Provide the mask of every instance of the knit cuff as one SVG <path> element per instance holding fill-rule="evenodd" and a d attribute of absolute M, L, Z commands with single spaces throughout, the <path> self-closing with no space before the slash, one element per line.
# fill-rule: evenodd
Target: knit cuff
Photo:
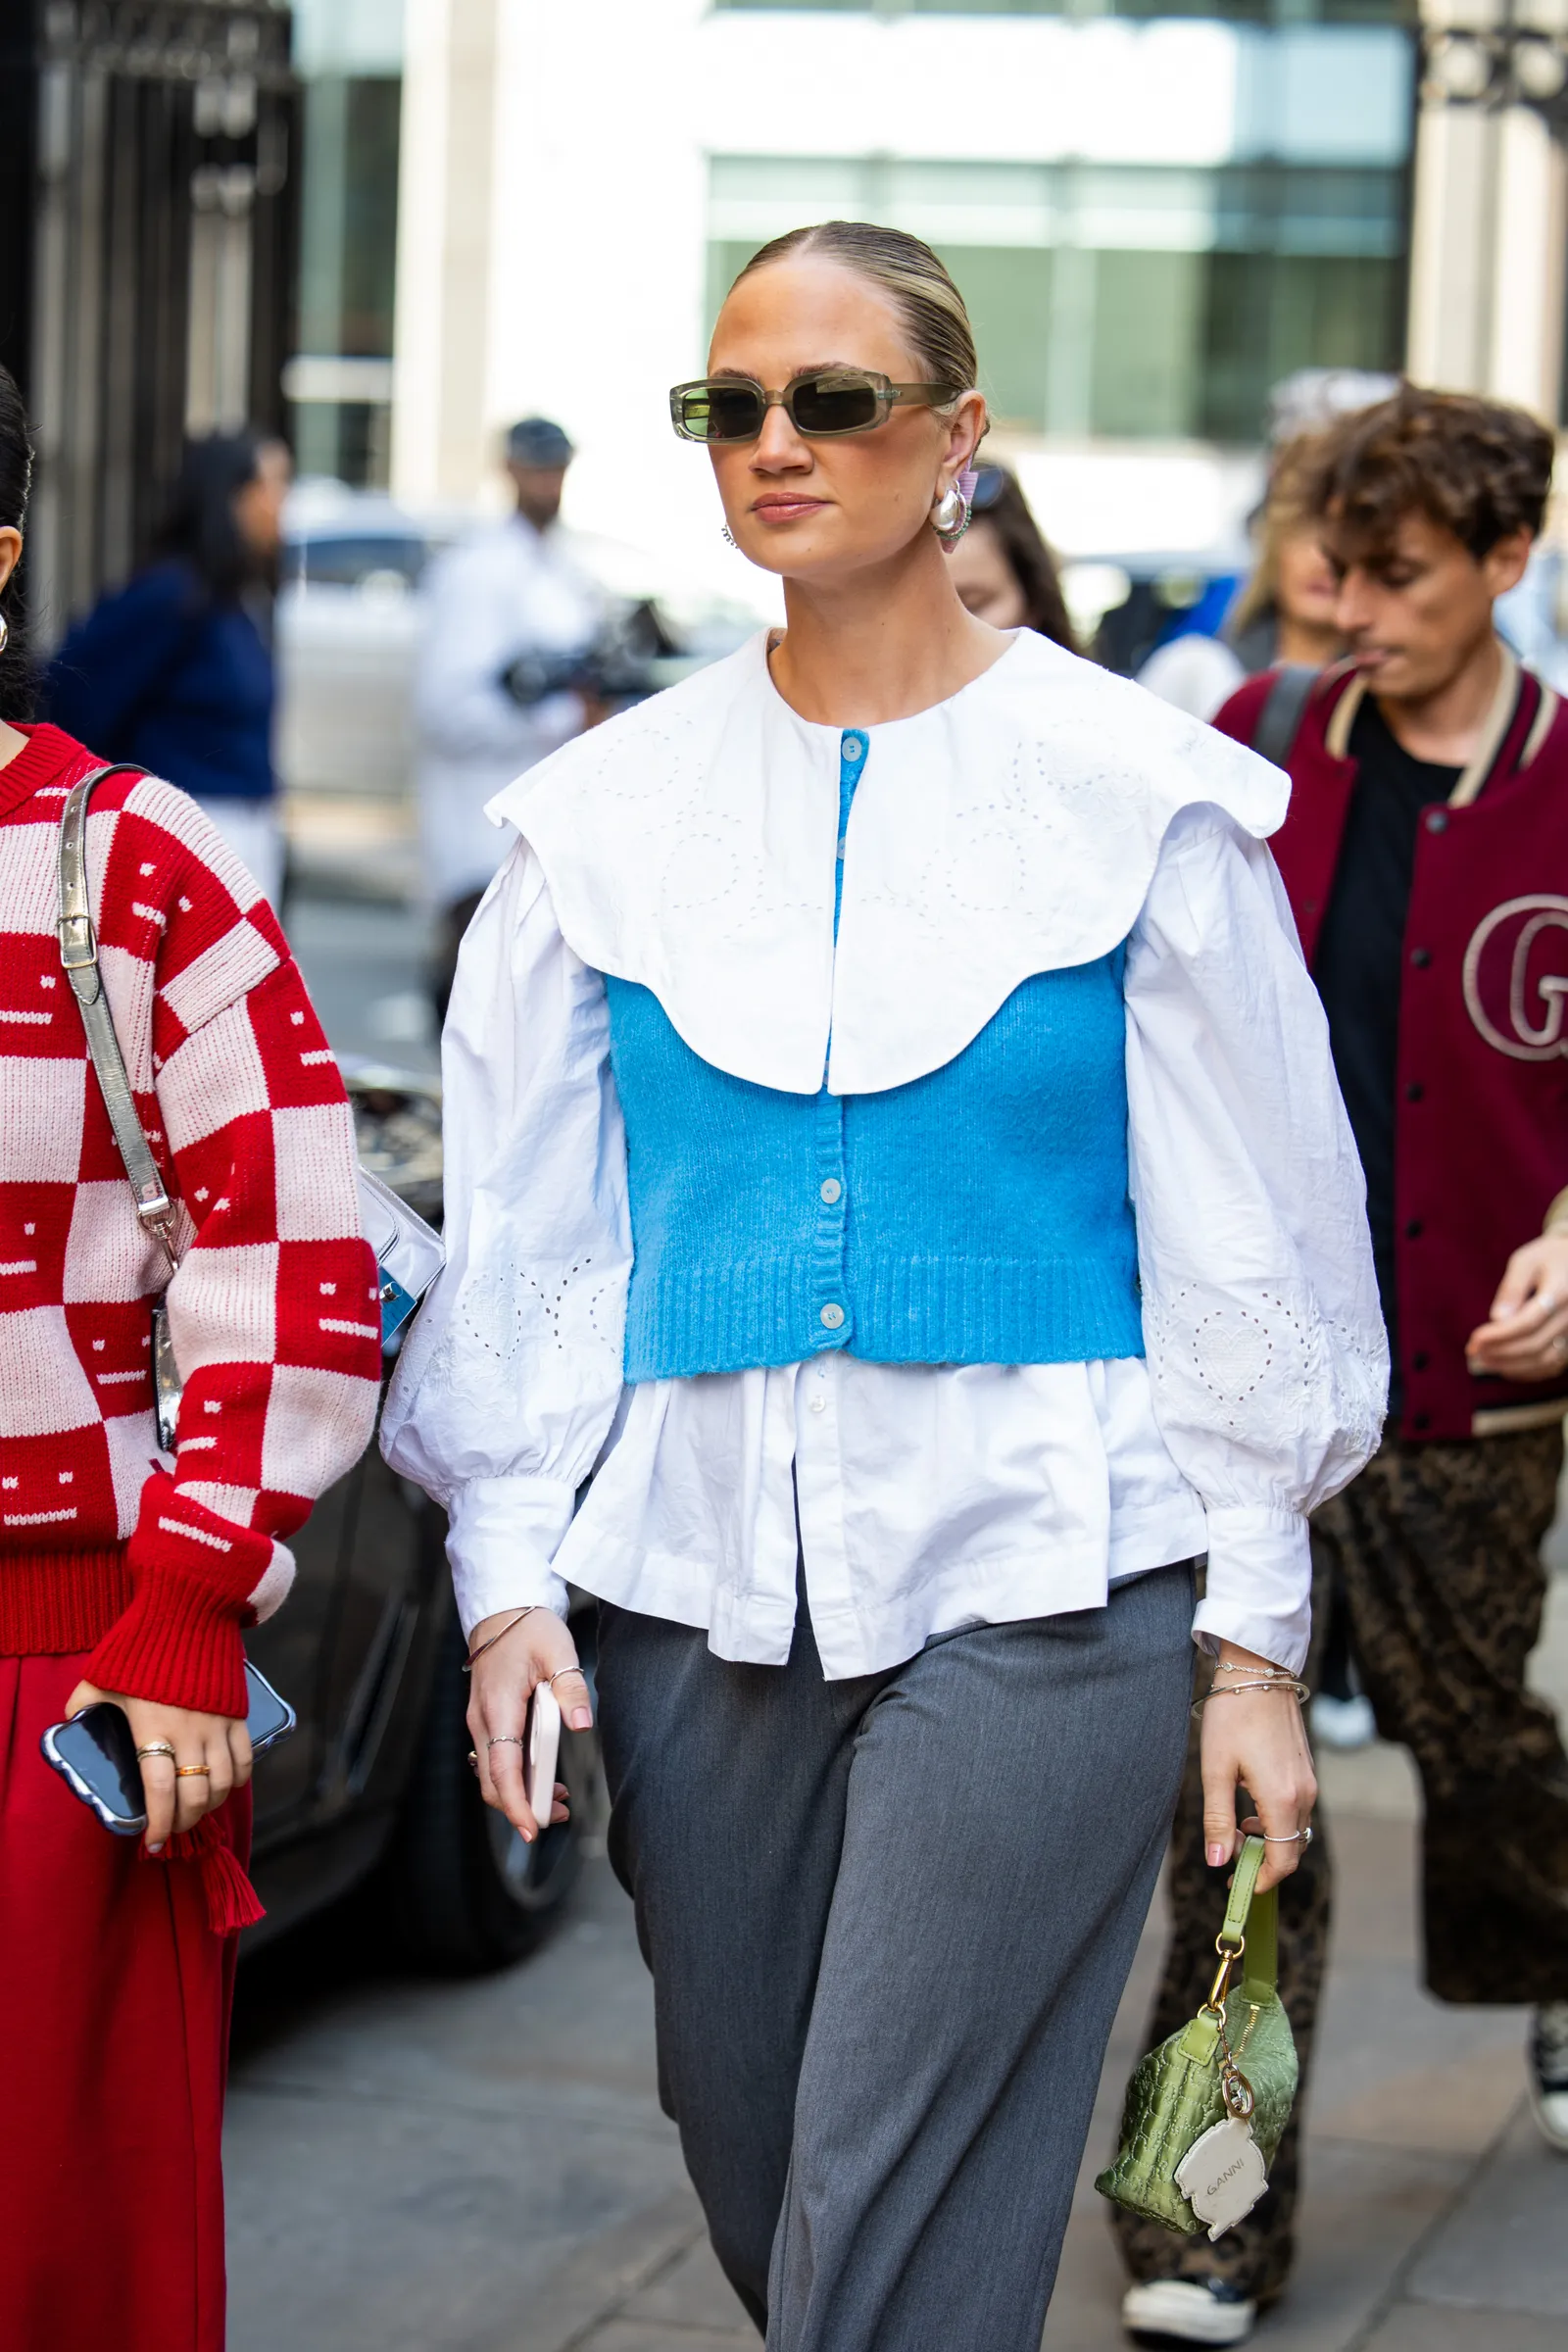
<path fill-rule="evenodd" d="M 88 1677 L 101 1687 L 166 1704 L 241 1717 L 247 1712 L 240 1627 L 254 1618 L 252 1599 L 273 1562 L 272 1539 L 220 1515 L 159 1469 L 143 1486 L 138 1523 L 127 1547 L 126 1561 L 134 1580 L 134 1597 L 95 1649 Z"/>
<path fill-rule="evenodd" d="M 207 1586 L 167 1568 L 151 1566 L 139 1573 L 133 1599 L 91 1654 L 85 1678 L 102 1689 L 168 1705 L 242 1719 L 248 1711 L 239 1617 L 244 1610 Z"/>

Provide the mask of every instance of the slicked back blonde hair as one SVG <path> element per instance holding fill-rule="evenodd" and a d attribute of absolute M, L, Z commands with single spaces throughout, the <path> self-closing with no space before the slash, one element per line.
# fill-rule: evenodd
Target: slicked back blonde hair
<path fill-rule="evenodd" d="M 812 253 L 856 271 L 890 299 L 930 380 L 953 388 L 954 396 L 977 386 L 978 365 L 972 329 L 961 294 L 939 256 L 918 238 L 896 229 L 859 221 L 834 220 L 786 232 L 763 246 L 737 275 L 734 284 L 776 263 Z"/>

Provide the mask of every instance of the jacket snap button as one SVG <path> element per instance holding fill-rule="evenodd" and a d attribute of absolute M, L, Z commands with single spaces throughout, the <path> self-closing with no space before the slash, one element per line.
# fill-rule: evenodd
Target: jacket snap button
<path fill-rule="evenodd" d="M 1419 1372 L 1428 1368 L 1430 1361 L 1430 1356 L 1427 1350 L 1417 1350 L 1412 1354 L 1411 1361 L 1412 1369 Z"/>
<path fill-rule="evenodd" d="M 1426 821 L 1428 832 L 1439 835 L 1446 829 L 1448 821 L 1447 814 L 1440 810 L 1429 814 Z"/>
<path fill-rule="evenodd" d="M 820 1311 L 820 1320 L 822 1325 L 829 1330 L 838 1330 L 845 1322 L 845 1312 L 842 1306 L 836 1303 L 830 1303 L 823 1306 Z"/>
<path fill-rule="evenodd" d="M 839 1201 L 843 1190 L 841 1182 L 835 1178 L 828 1178 L 820 1185 L 820 1197 L 823 1202 L 833 1206 Z"/>
<path fill-rule="evenodd" d="M 1422 1102 L 1425 1090 L 1423 1083 L 1412 1081 L 1405 1086 L 1405 1099 L 1412 1103 Z"/>
<path fill-rule="evenodd" d="M 1430 1427 L 1430 1415 L 1426 1413 L 1418 1413 L 1413 1416 L 1412 1424 L 1413 1428 L 1419 1431 L 1423 1431 Z"/>
<path fill-rule="evenodd" d="M 1413 1240 L 1421 1237 L 1423 1230 L 1423 1222 L 1419 1219 L 1411 1219 L 1406 1222 L 1404 1230 L 1406 1238 Z"/>
<path fill-rule="evenodd" d="M 1419 969 L 1424 969 L 1430 966 L 1432 959 L 1430 951 L 1420 948 L 1411 952 L 1410 960 L 1413 966 Z"/>

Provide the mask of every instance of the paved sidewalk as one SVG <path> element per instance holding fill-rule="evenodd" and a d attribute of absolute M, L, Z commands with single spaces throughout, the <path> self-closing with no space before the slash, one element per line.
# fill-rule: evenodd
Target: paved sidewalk
<path fill-rule="evenodd" d="M 598 1857 L 563 1929 L 532 1961 L 503 1977 L 459 1986 L 365 1976 L 366 1955 L 309 1937 L 249 1980 L 229 2122 L 233 2352 L 717 2352 L 756 2344 L 707 2249 L 672 2130 L 657 2109 L 652 2057 L 652 2006 L 625 1901 Z M 1257 2330 L 1259 2352 L 1562 2352 L 1568 2341 L 1568 2163 L 1542 2148 L 1522 2105 L 1524 2012 L 1447 2010 L 1417 1991 L 1413 1973 L 1415 1795 L 1403 1752 L 1383 1748 L 1326 1762 L 1324 1790 L 1337 1840 L 1341 1899 L 1309 2132 L 1300 2261 L 1291 2297 Z M 1161 1930 L 1155 1913 L 1118 2019 L 1044 2352 L 1117 2352 L 1119 2275 L 1092 2174 L 1104 2159 L 1125 2076 L 1140 2051 Z M 1541 1679 L 1568 1701 L 1568 1582 L 1560 1579 Z"/>

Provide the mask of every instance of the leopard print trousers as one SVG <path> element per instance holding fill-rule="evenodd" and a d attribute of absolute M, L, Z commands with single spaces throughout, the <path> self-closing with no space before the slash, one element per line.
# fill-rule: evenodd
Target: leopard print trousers
<path fill-rule="evenodd" d="M 1313 1681 L 1334 1580 L 1346 1602 L 1355 1662 L 1384 1738 L 1410 1748 L 1424 1788 L 1423 1904 L 1426 1984 L 1443 2000 L 1469 2003 L 1531 2003 L 1568 1998 L 1568 1763 L 1552 1710 L 1524 1688 L 1525 1665 L 1539 1636 L 1546 1584 L 1539 1547 L 1552 1519 L 1564 1446 L 1560 1428 L 1460 1443 L 1414 1444 L 1391 1437 L 1355 1482 L 1313 1516 L 1314 1642 L 1306 1679 Z M 1301 2089 L 1262 2201 L 1214 2245 L 1113 2208 L 1113 2225 L 1133 2278 L 1225 2278 L 1265 2303 L 1280 2293 L 1290 2271 L 1300 2172 L 1299 2134 L 1332 1911 L 1332 1852 L 1320 1808 L 1314 1842 L 1280 1890 L 1280 1989 L 1301 2059 Z M 1202 1858 L 1202 1807 L 1196 1727 L 1173 1830 L 1169 1874 L 1172 1931 L 1147 2041 L 1152 2047 L 1194 2014 L 1208 1989 L 1227 1871 L 1208 1872 Z"/>

